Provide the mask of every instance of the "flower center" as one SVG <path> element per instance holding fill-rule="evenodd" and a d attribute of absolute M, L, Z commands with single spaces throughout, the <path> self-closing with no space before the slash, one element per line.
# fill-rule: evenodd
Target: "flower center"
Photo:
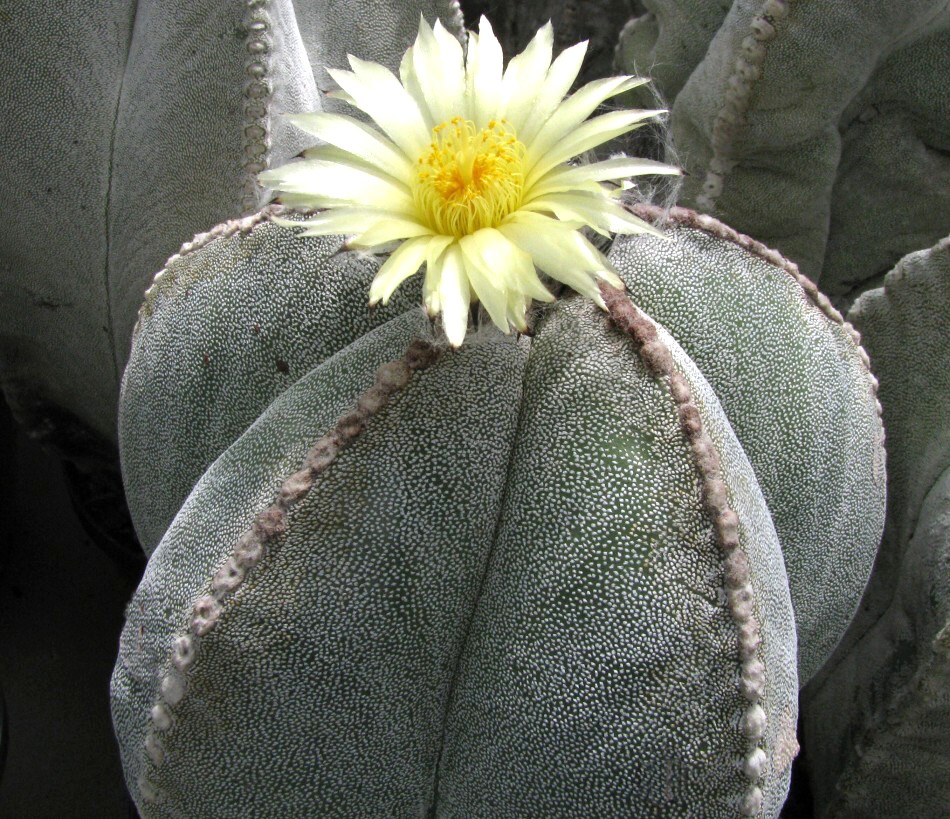
<path fill-rule="evenodd" d="M 433 128 L 433 140 L 427 153 L 419 157 L 413 187 L 414 200 L 429 227 L 441 234 L 460 237 L 487 227 L 495 227 L 509 214 L 520 206 L 524 179 L 523 168 L 524 147 L 516 138 L 512 129 L 505 120 L 491 120 L 485 129 L 477 130 L 473 122 L 455 117 Z"/>

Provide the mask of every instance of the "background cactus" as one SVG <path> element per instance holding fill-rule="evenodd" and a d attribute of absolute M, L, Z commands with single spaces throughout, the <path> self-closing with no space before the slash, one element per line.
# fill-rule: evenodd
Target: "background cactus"
<path fill-rule="evenodd" d="M 640 287 L 686 326 L 698 322 L 675 307 L 690 296 L 669 287 L 662 266 L 696 282 L 712 317 L 743 283 L 759 303 L 727 348 L 736 368 L 719 368 L 717 392 L 665 330 L 651 343 L 652 322 L 614 316 L 634 336 L 626 340 L 597 309 L 574 296 L 538 314 L 534 338 L 515 341 L 486 330 L 412 379 L 329 466 L 322 465 L 306 498 L 296 499 L 299 466 L 315 442 L 348 432 L 346 413 L 373 384 L 373 371 L 428 331 L 415 283 L 383 312 L 364 308 L 373 265 L 336 251 L 333 240 L 297 238 L 263 216 L 215 229 L 216 237 L 176 257 L 158 277 L 143 310 L 123 391 L 122 454 L 135 518 L 145 534 L 166 530 L 131 606 L 114 679 L 114 713 L 131 787 L 149 813 L 233 811 L 257 798 L 216 768 L 223 763 L 249 783 L 280 754 L 288 778 L 271 781 L 269 795 L 287 810 L 330 810 L 362 781 L 362 812 L 409 811 L 425 806 L 462 813 L 685 810 L 698 805 L 776 815 L 784 799 L 795 742 L 795 634 L 779 539 L 755 474 L 794 469 L 786 440 L 741 400 L 747 365 L 773 337 L 797 339 L 769 379 L 798 377 L 805 383 L 769 403 L 773 416 L 792 425 L 812 407 L 810 380 L 862 407 L 854 448 L 818 445 L 838 433 L 821 416 L 809 436 L 828 484 L 843 483 L 860 503 L 857 519 L 882 521 L 880 430 L 871 380 L 848 328 L 780 258 L 713 221 L 675 212 L 668 241 L 617 240 L 611 256 L 632 290 Z M 832 551 L 840 576 L 836 589 L 812 590 L 815 609 L 853 608 L 864 581 L 840 582 L 862 553 L 865 577 L 879 529 L 846 543 L 801 530 L 781 547 L 804 556 L 788 565 L 806 573 L 808 549 Z M 731 557 L 729 535 L 713 526 L 726 502 L 738 512 L 752 583 L 755 626 L 742 619 L 744 560 Z M 771 486 L 772 506 L 810 504 L 809 521 L 824 512 L 795 481 Z M 676 404 L 690 394 L 716 451 L 691 443 L 689 412 L 677 423 Z M 255 537 L 271 547 L 261 564 L 245 555 Z M 228 435 L 206 433 L 207 406 Z M 151 377 L 157 362 L 178 362 L 165 379 Z M 168 521 L 197 471 L 203 471 L 174 520 Z M 743 419 L 748 446 L 733 431 L 730 412 Z M 729 501 L 715 488 L 720 457 Z M 286 514 L 286 533 L 274 531 L 274 509 Z M 247 296 L 264 288 L 274 295 L 264 303 Z M 726 280 L 719 291 L 706 284 L 713 272 Z M 190 449 L 196 454 L 184 469 L 176 454 Z M 832 643 L 845 624 L 827 621 Z M 256 344 L 235 344 L 230 334 L 243 334 Z M 222 743 L 245 751 L 221 757 Z M 288 304 L 307 320 L 288 321 Z"/>
<path fill-rule="evenodd" d="M 682 203 L 713 214 L 785 253 L 833 299 L 849 302 L 868 286 L 874 286 L 902 255 L 933 243 L 950 229 L 950 164 L 945 156 L 950 140 L 950 110 L 941 78 L 947 75 L 950 50 L 950 17 L 942 0 L 922 0 L 908 4 L 801 3 L 788 0 L 724 3 L 645 0 L 622 34 L 616 57 L 622 70 L 649 73 L 672 109 L 671 126 L 677 159 L 691 174 L 684 187 Z"/>
<path fill-rule="evenodd" d="M 300 152 L 307 139 L 279 114 L 321 109 L 318 86 L 327 87 L 322 65 L 343 62 L 348 51 L 395 65 L 417 30 L 420 13 L 461 33 L 461 13 L 455 0 L 349 2 L 345 16 L 326 1 L 295 5 L 288 0 L 233 0 L 229 2 L 85 2 L 69 4 L 30 3 L 0 27 L 0 69 L 6 79 L 0 99 L 9 149 L 0 152 L 4 221 L 0 229 L 0 290 L 5 308 L 0 324 L 0 384 L 19 421 L 75 459 L 97 458 L 85 471 L 106 471 L 115 460 L 117 397 L 132 328 L 149 277 L 189 235 L 239 214 L 254 212 L 263 204 L 255 174 Z"/>
<path fill-rule="evenodd" d="M 857 617 L 827 666 L 803 692 L 804 724 L 810 777 L 821 815 L 933 815 L 950 801 L 950 762 L 945 751 L 950 732 L 950 524 L 950 430 L 945 408 L 950 395 L 948 317 L 950 310 L 950 238 L 930 249 L 907 255 L 885 279 L 884 287 L 864 293 L 848 315 L 860 328 L 879 379 L 889 446 L 888 516 L 884 537 L 872 579 Z"/>

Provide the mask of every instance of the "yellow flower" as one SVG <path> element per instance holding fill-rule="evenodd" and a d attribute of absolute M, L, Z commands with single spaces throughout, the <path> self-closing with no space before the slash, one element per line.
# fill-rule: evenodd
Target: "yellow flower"
<path fill-rule="evenodd" d="M 470 302 L 478 300 L 501 331 L 526 330 L 525 313 L 532 300 L 553 301 L 537 270 L 602 304 L 597 280 L 623 287 L 605 257 L 577 230 L 586 225 L 601 234 L 657 231 L 629 213 L 616 198 L 621 188 L 602 184 L 640 174 L 676 174 L 680 170 L 658 162 L 622 156 L 589 164 L 568 164 L 572 159 L 664 112 L 647 110 L 615 110 L 587 119 L 602 102 L 647 81 L 625 76 L 596 80 L 565 98 L 580 69 L 587 42 L 566 49 L 552 62 L 553 32 L 550 23 L 541 28 L 526 49 L 504 67 L 501 48 L 484 16 L 477 35 L 470 33 L 466 54 L 457 40 L 437 22 L 433 30 L 423 19 L 415 42 L 402 59 L 398 79 L 384 66 L 349 56 L 352 71 L 329 70 L 342 90 L 335 95 L 369 115 L 376 129 L 350 116 L 321 112 L 293 116 L 292 122 L 326 143 L 305 152 L 305 159 L 262 174 L 261 181 L 279 191 L 284 204 L 324 209 L 307 223 L 303 235 L 351 235 L 348 246 L 376 251 L 401 241 L 379 270 L 371 286 L 370 303 L 386 302 L 397 287 L 425 264 L 424 301 L 430 316 L 441 314 L 448 341 L 456 347 L 465 339 Z"/>

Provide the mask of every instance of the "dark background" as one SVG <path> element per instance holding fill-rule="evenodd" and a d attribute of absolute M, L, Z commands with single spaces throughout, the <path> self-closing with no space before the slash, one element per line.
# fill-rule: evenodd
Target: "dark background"
<path fill-rule="evenodd" d="M 6 764 L 0 776 L 0 818 L 37 819 L 44 817 L 88 817 L 125 819 L 135 815 L 126 794 L 109 715 L 109 682 L 127 602 L 137 583 L 134 570 L 122 569 L 90 540 L 73 511 L 61 460 L 30 440 L 13 420 L 5 401 L 0 398 L 0 685 L 6 705 Z"/>

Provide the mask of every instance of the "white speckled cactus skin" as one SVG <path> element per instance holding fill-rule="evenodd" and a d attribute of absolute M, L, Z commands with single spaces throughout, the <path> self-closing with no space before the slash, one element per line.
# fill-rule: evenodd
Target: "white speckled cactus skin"
<path fill-rule="evenodd" d="M 843 0 L 815 3 L 792 0 L 738 0 L 732 4 L 669 0 L 642 0 L 641 14 L 625 27 L 617 52 L 618 66 L 626 71 L 650 73 L 671 109 L 671 125 L 677 158 L 691 174 L 684 187 L 684 203 L 714 215 L 784 252 L 834 300 L 849 303 L 867 286 L 875 286 L 902 255 L 933 243 L 950 229 L 950 110 L 944 80 L 950 68 L 950 8 L 944 0 L 920 0 L 896 4 L 886 0 L 857 4 Z"/>
<path fill-rule="evenodd" d="M 733 340 L 738 379 L 715 369 L 715 387 L 697 368 L 698 359 L 616 290 L 609 296 L 610 317 L 574 296 L 538 313 L 533 337 L 507 338 L 482 329 L 462 347 L 419 365 L 410 340 L 432 336 L 413 285 L 383 313 L 365 309 L 365 288 L 373 267 L 323 239 L 298 239 L 263 215 L 219 228 L 172 260 L 148 294 L 124 382 L 121 441 L 135 525 L 158 545 L 130 609 L 113 680 L 113 712 L 130 788 L 145 816 L 290 814 L 601 815 L 708 812 L 712 815 L 779 815 L 795 753 L 798 676 L 796 622 L 828 641 L 844 626 L 794 615 L 785 566 L 807 572 L 809 549 L 832 549 L 831 569 L 855 578 L 851 543 L 808 542 L 808 526 L 774 507 L 802 503 L 820 516 L 823 501 L 778 480 L 763 495 L 761 475 L 793 467 L 777 433 L 744 406 L 741 382 L 757 349 L 777 332 L 801 335 L 798 348 L 780 344 L 768 357 L 790 356 L 789 367 L 862 406 L 850 454 L 814 444 L 821 473 L 849 486 L 861 521 L 882 519 L 881 438 L 871 378 L 842 319 L 779 257 L 711 220 L 676 210 L 667 244 L 615 243 L 612 256 L 633 291 L 644 268 L 677 265 L 702 281 L 708 267 L 742 282 L 770 308 L 748 307 L 748 337 Z M 801 599 L 833 610 L 855 606 L 861 577 Z M 775 417 L 794 425 L 797 391 L 769 401 Z M 838 433 L 820 418 L 812 430 L 815 440 Z M 773 326 L 783 309 L 793 312 L 784 331 Z M 786 545 L 778 520 L 800 540 Z"/>
<path fill-rule="evenodd" d="M 673 333 L 713 387 L 754 468 L 772 512 L 788 570 L 799 635 L 799 676 L 803 685 L 824 662 L 852 618 L 870 572 L 883 529 L 885 473 L 880 407 L 857 334 L 809 281 L 779 255 L 714 221 L 674 208 L 677 251 L 674 255 L 660 240 L 616 241 L 611 255 L 635 302 Z M 641 208 L 646 216 L 655 209 Z"/>

